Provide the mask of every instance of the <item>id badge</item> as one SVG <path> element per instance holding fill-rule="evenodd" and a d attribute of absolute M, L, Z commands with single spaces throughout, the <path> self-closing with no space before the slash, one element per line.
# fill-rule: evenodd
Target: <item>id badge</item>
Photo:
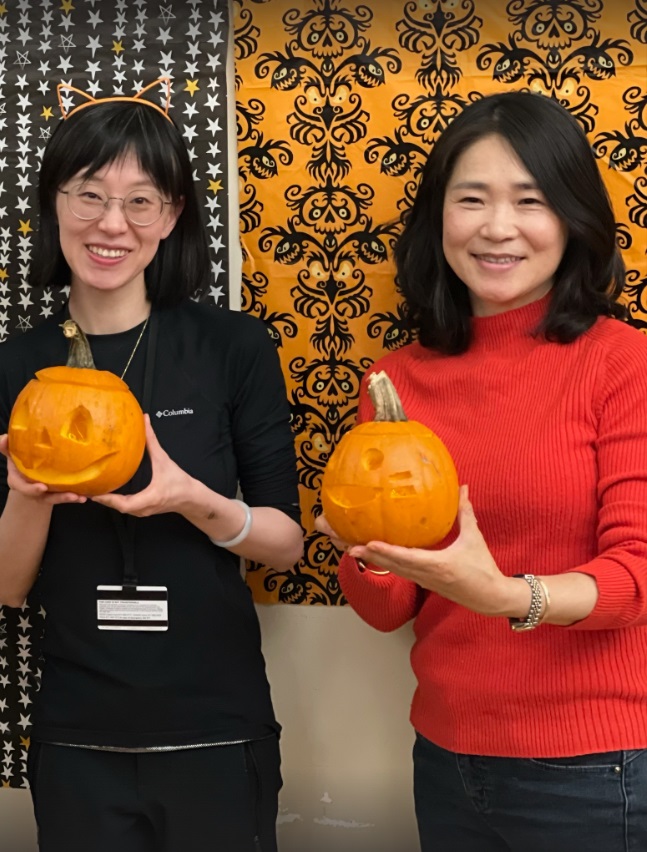
<path fill-rule="evenodd" d="M 138 631 L 168 631 L 168 588 L 159 586 L 138 586 L 133 589 L 126 589 L 118 585 L 99 585 L 97 589 L 97 609 L 98 629 L 103 630 Z"/>

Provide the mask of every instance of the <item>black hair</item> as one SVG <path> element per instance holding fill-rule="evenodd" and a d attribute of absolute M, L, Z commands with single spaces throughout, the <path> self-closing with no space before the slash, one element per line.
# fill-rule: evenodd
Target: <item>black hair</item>
<path fill-rule="evenodd" d="M 39 197 L 40 219 L 30 270 L 30 284 L 40 287 L 62 287 L 70 284 L 71 272 L 60 248 L 56 211 L 56 199 L 59 188 L 81 171 L 85 178 L 130 154 L 135 155 L 141 167 L 162 194 L 175 203 L 182 203 L 182 210 L 172 231 L 160 244 L 155 256 L 145 271 L 147 296 L 154 307 L 171 307 L 208 289 L 210 264 L 207 232 L 198 203 L 189 157 L 181 135 L 175 124 L 149 105 L 130 102 L 105 102 L 83 108 L 60 122 L 45 148 L 39 174 Z"/>
<path fill-rule="evenodd" d="M 552 98 L 522 90 L 486 96 L 470 104 L 449 124 L 433 146 L 425 164 L 413 204 L 404 214 L 404 228 L 394 248 L 398 284 L 404 297 L 408 323 L 422 345 L 453 355 L 467 350 L 471 339 L 471 308 L 468 290 L 445 260 L 442 244 L 443 210 L 446 189 L 459 156 L 474 143 L 487 136 L 498 135 L 509 144 L 532 177 L 557 216 L 566 224 L 568 235 L 565 251 L 555 275 L 548 311 L 538 331 L 554 342 L 571 342 L 591 327 L 599 315 L 626 317 L 626 309 L 617 301 L 624 284 L 624 265 L 616 241 L 616 225 L 611 203 L 587 137 L 575 118 Z"/>

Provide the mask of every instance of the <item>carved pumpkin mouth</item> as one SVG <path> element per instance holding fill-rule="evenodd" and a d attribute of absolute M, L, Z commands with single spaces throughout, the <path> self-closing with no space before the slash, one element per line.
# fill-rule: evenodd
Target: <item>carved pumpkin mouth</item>
<path fill-rule="evenodd" d="M 65 489 L 73 490 L 86 483 L 96 480 L 105 469 L 110 458 L 116 454 L 111 453 L 85 468 L 74 471 L 68 471 L 64 474 L 54 467 L 50 467 L 43 464 L 32 464 L 27 460 L 22 460 L 14 451 L 14 455 L 22 463 L 28 475 L 31 470 L 31 476 L 37 475 L 39 481 L 46 481 L 50 490 Z"/>

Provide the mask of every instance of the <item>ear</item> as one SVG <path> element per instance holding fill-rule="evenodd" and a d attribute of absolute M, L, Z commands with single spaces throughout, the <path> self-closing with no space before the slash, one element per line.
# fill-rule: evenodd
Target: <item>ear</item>
<path fill-rule="evenodd" d="M 166 221 L 162 232 L 161 239 L 164 239 L 168 237 L 174 228 L 184 208 L 185 200 L 184 202 L 184 197 L 181 197 L 178 202 L 170 206 L 166 214 Z"/>

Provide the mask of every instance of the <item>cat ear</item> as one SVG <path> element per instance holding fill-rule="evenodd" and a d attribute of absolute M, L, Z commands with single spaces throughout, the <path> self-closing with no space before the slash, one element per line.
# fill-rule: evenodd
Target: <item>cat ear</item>
<path fill-rule="evenodd" d="M 135 100 L 145 102 L 150 105 L 161 111 L 170 119 L 169 111 L 170 107 L 171 85 L 171 79 L 167 77 L 160 77 L 140 90 L 132 99 Z M 164 86 L 162 91 L 164 95 L 164 104 L 161 108 L 158 103 L 151 100 L 148 93 L 160 84 Z"/>
<path fill-rule="evenodd" d="M 64 119 L 77 109 L 97 102 L 94 97 L 66 83 L 59 83 L 57 86 L 57 93 L 58 101 L 62 116 Z M 75 93 L 70 96 L 64 97 L 64 92 Z"/>

